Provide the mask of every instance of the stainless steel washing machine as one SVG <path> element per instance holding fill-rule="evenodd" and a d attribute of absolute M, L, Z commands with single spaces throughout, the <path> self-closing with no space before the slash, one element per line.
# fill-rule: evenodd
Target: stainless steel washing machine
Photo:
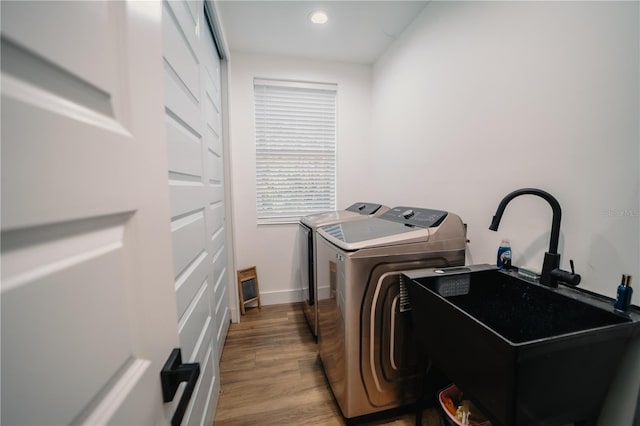
<path fill-rule="evenodd" d="M 316 231 L 318 227 L 333 224 L 365 219 L 379 216 L 389 210 L 389 207 L 380 204 L 359 202 L 349 206 L 346 210 L 332 211 L 325 212 L 302 217 L 300 221 L 298 234 L 299 242 L 299 277 L 303 294 L 305 316 L 314 336 L 318 334 L 317 306 L 316 299 L 319 290 L 316 281 L 316 262 L 315 258 L 316 248 Z M 320 291 L 326 291 L 326 288 L 320 288 Z"/>
<path fill-rule="evenodd" d="M 416 399 L 415 390 L 420 373 L 411 324 L 410 306 L 406 289 L 400 282 L 401 271 L 429 267 L 463 266 L 465 259 L 466 230 L 461 218 L 453 213 L 421 208 L 397 207 L 376 218 L 325 226 L 318 228 L 317 255 L 317 284 L 319 288 L 328 287 L 330 292 L 318 296 L 318 340 L 320 357 L 334 395 L 345 418 L 352 418 L 379 412 L 413 403 Z"/>

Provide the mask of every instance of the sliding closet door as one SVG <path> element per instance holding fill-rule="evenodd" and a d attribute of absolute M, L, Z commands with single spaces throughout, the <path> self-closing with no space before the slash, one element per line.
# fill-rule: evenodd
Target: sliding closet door
<path fill-rule="evenodd" d="M 220 63 L 201 1 L 169 1 L 163 3 L 163 27 L 165 88 L 165 123 L 167 135 L 169 158 L 168 180 L 170 195 L 175 288 L 178 312 L 178 326 L 183 356 L 187 362 L 200 362 L 202 373 L 185 418 L 188 424 L 212 424 L 220 386 L 218 368 L 220 356 L 230 320 L 227 290 L 228 273 L 227 265 L 221 120 Z"/>

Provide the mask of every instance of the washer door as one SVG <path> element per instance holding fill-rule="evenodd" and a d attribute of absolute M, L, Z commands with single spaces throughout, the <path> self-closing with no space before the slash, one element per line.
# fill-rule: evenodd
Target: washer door
<path fill-rule="evenodd" d="M 406 289 L 400 282 L 401 271 L 413 269 L 442 266 L 444 262 L 442 258 L 435 258 L 388 264 L 381 264 L 372 269 L 364 298 L 361 319 L 361 375 L 369 402 L 375 407 L 389 408 L 415 402 L 418 380 L 423 369 L 419 364 L 425 360 L 419 359 L 411 317 L 410 306 Z"/>

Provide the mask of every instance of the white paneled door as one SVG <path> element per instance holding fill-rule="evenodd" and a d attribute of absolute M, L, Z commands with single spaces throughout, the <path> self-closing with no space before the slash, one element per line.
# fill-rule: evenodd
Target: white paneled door
<path fill-rule="evenodd" d="M 212 424 L 220 386 L 218 368 L 220 355 L 230 320 L 228 304 L 227 285 L 223 175 L 223 157 L 221 131 L 220 61 L 207 22 L 202 1 L 169 1 L 163 3 L 163 27 L 165 87 L 165 119 L 169 156 L 168 175 L 171 205 L 171 228 L 173 247 L 175 288 L 178 308 L 180 340 L 184 358 L 190 362 L 200 362 L 203 373 L 194 392 L 193 401 L 185 416 L 187 424 Z"/>
<path fill-rule="evenodd" d="M 1 109 L 2 234 L 1 277 L 1 423 L 14 425 L 111 424 L 125 425 L 164 424 L 170 422 L 175 404 L 163 404 L 159 373 L 172 348 L 182 346 L 183 361 L 201 361 L 201 376 L 186 414 L 185 423 L 209 422 L 212 416 L 220 339 L 226 333 L 227 309 L 224 302 L 225 272 L 220 162 L 219 121 L 209 114 L 209 108 L 219 109 L 217 86 L 206 79 L 217 77 L 218 68 L 203 51 L 208 42 L 199 2 L 164 5 L 159 2 L 127 1 L 16 1 L 1 1 L 2 104 Z M 176 18 L 195 21 L 196 38 L 179 32 Z M 164 108 L 164 90 L 177 107 Z M 168 17 L 164 15 L 175 7 L 185 9 Z M 163 62 L 163 52 L 178 55 Z M 179 100 L 171 90 L 178 90 L 187 100 Z M 168 161 L 166 131 L 170 142 Z M 167 167 L 169 171 L 170 192 L 167 187 Z"/>

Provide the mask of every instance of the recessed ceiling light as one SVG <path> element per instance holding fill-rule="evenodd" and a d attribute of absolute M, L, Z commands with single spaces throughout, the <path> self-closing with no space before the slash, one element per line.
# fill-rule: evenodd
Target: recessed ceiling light
<path fill-rule="evenodd" d="M 328 21 L 328 17 L 326 13 L 323 11 L 314 11 L 316 12 L 312 12 L 309 16 L 309 19 L 312 23 L 317 24 L 324 24 Z"/>

